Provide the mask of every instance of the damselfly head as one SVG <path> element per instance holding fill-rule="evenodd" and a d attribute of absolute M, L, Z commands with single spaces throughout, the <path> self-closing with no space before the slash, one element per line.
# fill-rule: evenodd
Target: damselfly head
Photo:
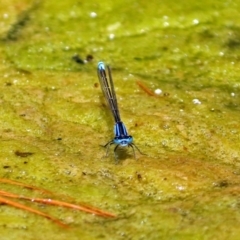
<path fill-rule="evenodd" d="M 132 144 L 133 140 L 132 136 L 128 135 L 129 136 L 123 135 L 125 136 L 119 136 L 114 138 L 114 140 L 113 140 L 116 145 L 119 145 L 124 147 L 129 145 Z"/>

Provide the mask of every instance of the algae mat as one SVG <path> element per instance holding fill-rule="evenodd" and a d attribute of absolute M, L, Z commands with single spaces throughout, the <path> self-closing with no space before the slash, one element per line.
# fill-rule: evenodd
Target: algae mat
<path fill-rule="evenodd" d="M 174 1 L 119 1 L 30 1 L 2 0 L 0 12 L 0 64 L 1 78 L 0 83 L 1 177 L 40 187 L 116 214 L 116 219 L 106 219 L 85 213 L 39 204 L 21 202 L 51 215 L 70 225 L 70 230 L 63 229 L 47 219 L 6 205 L 0 207 L 0 225 L 1 239 L 147 239 L 239 239 L 240 205 L 240 162 L 239 145 L 240 133 L 239 117 L 240 113 L 239 88 L 240 20 L 239 15 L 240 1 L 185 1 L 181 4 Z M 120 164 L 115 164 L 112 148 L 108 158 L 104 158 L 105 150 L 101 146 L 113 137 L 113 121 L 102 96 L 96 73 L 96 65 L 100 59 L 111 65 L 122 118 L 137 145 L 146 155 L 137 154 L 137 161 L 133 158 L 131 149 L 119 151 Z M 36 194 L 26 189 L 1 183 L 1 190 L 29 196 Z M 153 96 L 148 94 L 159 88 L 161 94 Z"/>

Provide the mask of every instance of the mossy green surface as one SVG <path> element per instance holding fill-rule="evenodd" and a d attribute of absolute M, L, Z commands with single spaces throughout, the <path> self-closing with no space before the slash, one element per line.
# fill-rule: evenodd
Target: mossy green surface
<path fill-rule="evenodd" d="M 0 207 L 0 225 L 1 239 L 59 239 L 137 239 L 239 239 L 240 233 L 240 197 L 240 141 L 240 94 L 240 61 L 240 20 L 239 15 L 240 1 L 185 1 L 181 3 L 174 1 L 124 1 L 120 0 L 86 1 L 67 0 L 63 1 L 29 1 L 2 0 L 0 12 L 0 104 L 1 158 L 0 177 L 6 178 L 45 188 L 57 193 L 117 214 L 119 218 L 111 220 L 71 210 L 22 202 L 57 217 L 71 226 L 70 230 L 63 229 L 46 219 L 6 205 Z M 146 155 L 137 154 L 137 161 L 133 158 L 131 149 L 121 154 L 119 164 L 115 164 L 112 152 L 108 158 L 103 158 L 106 150 L 100 147 L 113 137 L 113 121 L 103 99 L 96 73 L 96 65 L 101 59 L 112 66 L 113 76 L 122 118 L 137 145 Z M 0 183 L 0 189 L 28 196 L 36 196 L 34 192 L 21 188 Z M 150 96 L 139 87 L 136 81 L 140 81 L 153 91 L 158 88 L 164 92 L 159 96 Z M 94 60 L 84 64 L 77 63 L 72 57 L 77 56 L 83 60 L 90 54 Z M 28 156 L 19 156 L 18 152 L 33 153 Z M 198 99 L 198 104 L 194 104 L 194 99 Z"/>

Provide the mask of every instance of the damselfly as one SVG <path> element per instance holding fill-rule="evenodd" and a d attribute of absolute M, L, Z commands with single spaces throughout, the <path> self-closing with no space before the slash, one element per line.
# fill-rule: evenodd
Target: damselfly
<path fill-rule="evenodd" d="M 104 63 L 99 61 L 97 70 L 98 76 L 102 90 L 103 93 L 111 111 L 115 121 L 114 130 L 115 137 L 103 147 L 107 147 L 106 156 L 108 155 L 109 148 L 112 144 L 116 144 L 116 146 L 114 149 L 114 154 L 116 162 L 117 162 L 116 150 L 117 150 L 119 146 L 124 147 L 129 146 L 132 148 L 135 159 L 136 158 L 135 154 L 135 150 L 134 147 L 142 154 L 138 147 L 133 143 L 133 136 L 129 135 L 125 126 L 121 119 L 118 107 L 116 95 L 112 78 L 111 70 L 109 66 L 107 66 L 107 68 L 108 76 L 107 76 Z"/>

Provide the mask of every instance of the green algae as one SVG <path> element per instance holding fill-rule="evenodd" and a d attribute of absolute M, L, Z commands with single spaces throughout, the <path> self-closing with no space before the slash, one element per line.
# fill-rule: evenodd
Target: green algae
<path fill-rule="evenodd" d="M 239 31 L 240 21 L 238 17 L 239 1 L 191 1 L 180 3 L 173 1 L 120 1 L 82 2 L 70 0 L 57 3 L 53 1 L 22 1 L 21 5 L 12 0 L 3 3 L 0 12 L 1 18 L 0 69 L 1 73 L 0 90 L 1 167 L 0 172 L 3 177 L 42 187 L 115 213 L 120 217 L 110 220 L 60 208 L 28 204 L 59 218 L 73 227 L 69 230 L 62 229 L 45 219 L 7 206 L 1 206 L 1 239 L 56 239 L 183 239 L 238 239 L 240 215 L 239 208 L 239 168 L 240 164 L 239 147 L 239 50 Z M 137 161 L 132 158 L 131 151 L 122 154 L 120 163 L 115 165 L 113 155 L 104 159 L 105 150 L 99 146 L 112 138 L 112 119 L 103 101 L 96 74 L 96 65 L 99 59 L 111 64 L 122 117 L 137 145 L 148 156 L 138 155 Z M 135 82 L 140 81 L 153 91 L 159 87 L 164 93 L 157 97 L 150 97 Z M 29 196 L 36 193 L 18 187 L 1 184 L 2 189 Z M 84 60 L 90 53 L 95 59 L 85 64 L 78 64 L 72 57 L 77 55 Z M 24 158 L 15 152 L 32 153 Z M 202 104 L 194 104 L 193 99 L 198 99 Z"/>

